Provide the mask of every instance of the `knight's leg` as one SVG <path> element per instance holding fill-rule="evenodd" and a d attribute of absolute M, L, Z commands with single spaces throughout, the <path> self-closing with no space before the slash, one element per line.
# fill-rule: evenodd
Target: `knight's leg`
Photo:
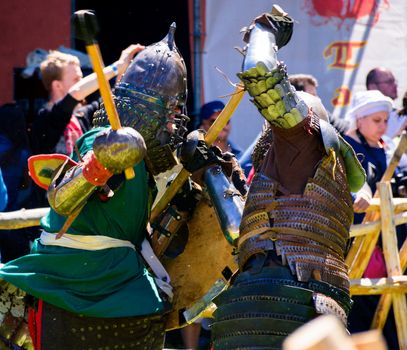
<path fill-rule="evenodd" d="M 164 319 L 161 315 L 134 317 L 104 318 L 87 317 L 71 313 L 67 311 L 44 302 L 41 302 L 37 311 L 37 315 L 36 319 L 41 323 L 37 325 L 37 334 L 39 333 L 41 349 L 53 350 L 68 349 L 73 350 L 100 349 L 120 349 L 124 348 L 129 349 L 161 350 L 164 344 L 165 330 Z"/>

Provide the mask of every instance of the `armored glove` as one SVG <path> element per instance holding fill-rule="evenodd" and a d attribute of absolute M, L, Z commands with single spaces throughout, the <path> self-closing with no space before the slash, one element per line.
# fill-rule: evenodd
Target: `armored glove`
<path fill-rule="evenodd" d="M 248 92 L 253 99 L 252 101 L 266 120 L 277 127 L 286 128 L 291 128 L 301 122 L 308 114 L 308 107 L 296 96 L 295 91 L 291 86 L 288 81 L 286 69 L 284 65 L 278 62 L 277 55 L 277 50 L 287 44 L 292 36 L 293 26 L 293 20 L 280 8 L 274 7 L 272 13 L 263 14 L 255 19 L 251 25 L 245 31 L 244 40 L 247 44 L 245 51 L 245 57 L 243 63 L 242 72 L 238 74 Z"/>
<path fill-rule="evenodd" d="M 146 148 L 144 140 L 140 134 L 134 128 L 126 127 L 118 130 L 106 129 L 99 133 L 96 137 L 93 144 L 93 152 L 89 152 L 86 156 L 84 160 L 83 174 L 87 181 L 96 186 L 103 186 L 113 174 L 119 174 L 127 168 L 133 167 L 143 159 L 146 153 Z"/>
<path fill-rule="evenodd" d="M 129 127 L 125 127 L 118 130 L 107 129 L 99 134 L 95 139 L 93 145 L 93 150 L 97 159 L 102 165 L 115 174 L 120 173 L 127 168 L 133 167 L 143 159 L 146 153 L 146 146 L 143 137 L 135 130 Z"/>
<path fill-rule="evenodd" d="M 194 174 L 194 180 L 200 184 L 202 184 L 202 174 L 208 167 L 216 164 L 220 165 L 229 178 L 232 172 L 232 165 L 231 161 L 223 159 L 221 150 L 215 146 L 208 146 L 204 139 L 204 130 L 195 130 L 189 134 L 180 149 L 180 159 L 185 169 Z"/>
<path fill-rule="evenodd" d="M 231 173 L 229 177 L 235 187 L 240 193 L 243 197 L 247 194 L 248 190 L 247 180 L 245 175 L 244 174 L 243 170 L 240 165 L 234 154 L 233 154 L 229 152 L 225 152 L 227 153 L 223 153 L 222 158 L 226 161 L 230 161 L 231 163 Z"/>
<path fill-rule="evenodd" d="M 256 24 L 260 24 L 265 27 L 273 34 L 274 34 L 277 47 L 280 49 L 287 44 L 290 40 L 292 35 L 294 22 L 292 18 L 280 8 L 275 6 L 274 7 L 271 13 L 265 13 L 255 18 L 253 22 L 249 27 L 244 29 L 245 34 L 243 40 L 248 44 L 250 40 L 250 34 L 251 30 Z"/>

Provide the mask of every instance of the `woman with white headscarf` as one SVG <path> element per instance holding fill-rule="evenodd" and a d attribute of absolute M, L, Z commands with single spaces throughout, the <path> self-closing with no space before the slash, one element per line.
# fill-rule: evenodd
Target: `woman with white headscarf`
<path fill-rule="evenodd" d="M 355 212 L 360 212 L 366 210 L 369 205 L 371 194 L 375 192 L 376 188 L 376 184 L 381 178 L 387 168 L 386 155 L 386 145 L 382 138 L 386 132 L 390 112 L 392 108 L 392 100 L 384 95 L 379 90 L 369 90 L 355 93 L 353 100 L 352 107 L 346 117 L 349 122 L 349 128 L 345 137 L 354 149 L 356 153 L 362 155 L 359 159 L 367 174 L 367 185 L 358 192 L 354 204 L 354 208 Z M 357 221 L 362 221 L 360 216 Z"/>
<path fill-rule="evenodd" d="M 386 144 L 383 138 L 387 129 L 388 121 L 392 106 L 392 100 L 377 90 L 370 90 L 354 93 L 352 107 L 347 116 L 350 126 L 345 137 L 354 149 L 367 175 L 367 184 L 355 195 L 354 206 L 355 213 L 365 211 L 369 205 L 371 194 L 376 191 L 376 184 L 382 177 L 387 167 Z M 369 329 L 378 301 L 378 296 L 353 296 L 354 303 L 348 319 L 350 333 L 365 331 Z M 381 249 L 378 245 L 370 260 L 363 277 L 377 278 L 386 276 L 386 269 Z M 383 334 L 390 350 L 398 348 L 395 328 L 394 317 L 390 314 L 383 330 Z M 364 214 L 355 214 L 354 223 L 361 223 Z"/>

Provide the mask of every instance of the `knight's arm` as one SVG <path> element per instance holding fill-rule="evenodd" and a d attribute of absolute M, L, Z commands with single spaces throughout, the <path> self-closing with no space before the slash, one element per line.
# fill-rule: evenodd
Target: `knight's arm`
<path fill-rule="evenodd" d="M 201 130 L 196 130 L 188 135 L 186 140 L 183 145 L 181 152 L 181 161 L 186 169 L 193 174 L 191 178 L 205 187 L 213 205 L 220 225 L 223 233 L 229 243 L 235 244 L 238 237 L 239 227 L 244 205 L 244 199 L 247 192 L 246 179 L 240 165 L 232 153 L 222 153 L 218 147 L 208 147 L 204 139 L 204 132 Z"/>
<path fill-rule="evenodd" d="M 65 165 L 60 169 L 54 177 L 47 192 L 47 197 L 51 208 L 60 215 L 67 216 L 86 203 L 87 199 L 92 195 L 99 186 L 103 186 L 113 174 L 98 161 L 92 150 L 85 155 L 83 162 L 66 170 Z"/>
<path fill-rule="evenodd" d="M 139 133 L 131 128 L 124 128 L 114 131 L 109 128 L 104 130 L 97 134 L 93 142 L 92 150 L 87 152 L 79 164 L 68 169 L 62 167 L 54 177 L 48 190 L 47 195 L 51 208 L 61 215 L 67 216 L 73 213 L 77 209 L 83 206 L 91 195 L 100 187 L 104 187 L 109 178 L 114 174 L 119 174 L 125 169 L 133 166 L 143 159 L 146 151 L 146 147 L 143 139 Z"/>
<path fill-rule="evenodd" d="M 233 245 L 237 245 L 237 239 L 239 236 L 239 228 L 243 212 L 245 201 L 245 197 L 236 188 L 230 178 L 222 170 L 222 166 L 216 165 L 209 168 L 205 171 L 204 181 L 206 188 L 208 194 L 214 207 L 223 234 L 229 243 Z"/>
<path fill-rule="evenodd" d="M 280 9 L 273 8 L 272 13 L 267 13 L 257 17 L 249 27 L 245 29 L 245 35 L 244 39 L 247 44 L 242 70 L 238 75 L 251 97 L 254 104 L 265 119 L 272 125 L 278 128 L 289 129 L 294 127 L 306 119 L 308 123 L 308 127 L 317 131 L 316 135 L 320 134 L 325 148 L 328 153 L 333 151 L 344 159 L 348 181 L 351 189 L 355 192 L 362 187 L 365 180 L 364 171 L 352 149 L 329 123 L 327 113 L 319 98 L 303 92 L 297 92 L 289 81 L 285 65 L 281 64 L 277 58 L 277 50 L 282 47 L 290 40 L 294 21 Z"/>

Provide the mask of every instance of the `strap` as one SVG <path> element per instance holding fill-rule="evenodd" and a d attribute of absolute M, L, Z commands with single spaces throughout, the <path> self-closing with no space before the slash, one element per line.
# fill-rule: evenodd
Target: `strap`
<path fill-rule="evenodd" d="M 339 153 L 340 148 L 339 139 L 336 131 L 334 127 L 329 123 L 322 119 L 319 120 L 320 125 L 320 129 L 323 142 L 326 153 L 329 154 L 329 149 L 333 149 L 334 150 L 336 155 L 340 154 Z"/>
<path fill-rule="evenodd" d="M 57 234 L 42 231 L 41 235 L 39 239 L 40 243 L 44 245 L 60 246 L 63 247 L 77 249 L 88 250 L 92 251 L 106 249 L 110 248 L 127 247 L 135 250 L 135 247 L 130 241 L 122 240 L 106 236 L 98 235 L 79 235 L 65 234 L 57 240 Z"/>
<path fill-rule="evenodd" d="M 172 300 L 173 296 L 172 286 L 170 284 L 170 277 L 168 273 L 155 254 L 148 240 L 144 239 L 141 245 L 141 253 L 144 259 L 155 275 L 155 280 L 158 287 Z"/>

